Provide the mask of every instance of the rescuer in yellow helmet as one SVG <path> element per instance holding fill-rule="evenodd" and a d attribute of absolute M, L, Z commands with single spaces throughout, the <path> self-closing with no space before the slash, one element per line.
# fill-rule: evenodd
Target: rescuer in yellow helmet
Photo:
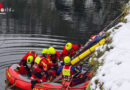
<path fill-rule="evenodd" d="M 51 68 L 49 69 L 48 74 L 49 72 L 49 77 L 52 77 L 52 79 L 50 78 L 49 80 L 52 80 L 54 78 L 56 77 L 56 72 L 59 66 L 58 63 L 60 57 L 60 53 L 56 50 L 55 49 L 54 47 L 50 47 L 48 48 L 49 52 L 49 56 L 48 54 L 47 59 Z"/>
<path fill-rule="evenodd" d="M 57 75 L 61 74 L 59 73 L 62 72 L 62 81 L 63 79 L 62 84 L 65 86 L 67 86 L 67 83 L 70 82 L 72 75 L 75 75 L 73 74 L 77 73 L 81 71 L 73 66 L 72 67 L 70 61 L 71 63 L 71 58 L 69 56 L 65 56 L 64 59 L 64 61 L 65 65 L 61 66 L 57 71 Z M 77 79 L 78 79 L 78 78 L 77 77 Z"/>
<path fill-rule="evenodd" d="M 21 66 L 16 69 L 17 71 L 18 69 L 21 74 L 27 74 L 29 78 L 31 75 L 31 71 L 30 70 L 32 67 L 34 63 L 35 58 L 37 57 L 37 53 L 34 51 L 28 51 L 28 52 L 22 59 L 19 64 Z"/>
<path fill-rule="evenodd" d="M 57 61 L 60 57 L 60 53 L 57 51 L 56 51 L 54 47 L 49 47 L 48 51 L 49 49 L 49 55 L 48 59 L 49 57 L 52 61 L 52 62 L 56 63 L 54 62 L 58 62 Z"/>
<path fill-rule="evenodd" d="M 34 86 L 37 82 L 38 83 L 46 82 L 49 75 L 48 72 L 49 68 L 49 64 L 46 58 L 42 56 L 37 56 L 39 57 L 36 57 L 34 64 L 32 68 L 32 75 L 30 79 L 31 81 L 31 86 L 32 90 Z"/>
<path fill-rule="evenodd" d="M 49 50 L 46 48 L 45 47 L 42 51 L 42 56 L 46 58 L 47 58 L 47 57 L 49 54 Z"/>
<path fill-rule="evenodd" d="M 81 45 L 75 45 L 70 42 L 66 43 L 66 45 L 64 47 L 64 49 L 61 54 L 61 58 L 59 59 L 63 60 L 65 56 L 70 56 L 71 57 L 75 56 L 77 52 L 81 47 Z"/>

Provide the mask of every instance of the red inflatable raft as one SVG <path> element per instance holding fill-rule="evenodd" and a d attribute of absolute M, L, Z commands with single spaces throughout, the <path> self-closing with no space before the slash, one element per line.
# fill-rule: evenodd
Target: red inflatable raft
<path fill-rule="evenodd" d="M 31 87 L 31 82 L 29 78 L 25 75 L 22 75 L 17 71 L 14 70 L 18 67 L 18 64 L 14 64 L 12 65 L 6 70 L 6 74 L 7 80 L 8 80 L 10 84 L 15 85 L 15 87 L 16 87 L 26 90 L 32 90 Z M 60 90 L 85 90 L 85 89 L 87 86 L 89 82 L 89 81 L 87 78 L 84 83 L 81 83 L 72 87 L 63 87 L 63 85 L 59 83 L 50 82 L 38 83 L 34 86 L 33 90 L 55 90 L 53 89 Z"/>

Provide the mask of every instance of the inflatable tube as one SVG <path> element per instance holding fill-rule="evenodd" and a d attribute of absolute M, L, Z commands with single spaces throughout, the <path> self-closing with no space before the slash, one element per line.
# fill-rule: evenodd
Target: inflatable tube
<path fill-rule="evenodd" d="M 79 61 L 83 59 L 89 55 L 93 52 L 94 52 L 95 48 L 99 46 L 104 44 L 105 43 L 105 39 L 100 40 L 97 44 L 96 44 L 90 48 L 88 49 L 78 56 L 71 61 L 71 64 L 74 65 L 79 62 Z"/>
<path fill-rule="evenodd" d="M 31 82 L 27 76 L 23 75 L 22 75 L 17 71 L 14 70 L 18 67 L 18 64 L 14 64 L 10 66 L 6 71 L 6 76 L 8 81 L 13 85 L 14 85 L 19 88 L 26 90 L 32 90 L 31 87 Z M 43 82 L 45 83 L 38 83 L 34 86 L 33 90 L 55 90 L 53 89 L 58 90 L 67 90 L 65 89 L 72 90 L 85 90 L 85 89 L 87 86 L 89 82 L 89 80 L 86 80 L 85 82 L 72 87 L 67 87 L 69 88 L 63 87 L 63 85 L 59 83 L 50 82 L 52 83 Z"/>

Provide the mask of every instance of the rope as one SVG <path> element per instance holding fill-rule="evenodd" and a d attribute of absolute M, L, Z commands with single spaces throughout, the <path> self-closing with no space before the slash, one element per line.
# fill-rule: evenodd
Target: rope
<path fill-rule="evenodd" d="M 9 87 L 7 88 L 11 88 L 15 86 L 16 84 L 15 80 L 16 82 L 16 77 L 14 80 L 15 83 L 13 84 Z"/>
<path fill-rule="evenodd" d="M 124 10 L 123 11 L 120 15 L 115 18 L 112 22 L 109 22 L 111 23 L 107 25 L 102 31 L 107 31 L 107 28 L 111 25 L 122 16 L 123 16 L 123 14 L 127 11 L 125 10 L 129 10 L 130 8 L 130 6 L 128 7 Z"/>

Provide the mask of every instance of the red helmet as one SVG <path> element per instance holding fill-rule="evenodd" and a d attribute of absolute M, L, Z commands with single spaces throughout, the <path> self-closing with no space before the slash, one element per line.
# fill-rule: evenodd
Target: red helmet
<path fill-rule="evenodd" d="M 97 35 L 91 35 L 91 37 L 95 37 Z"/>

